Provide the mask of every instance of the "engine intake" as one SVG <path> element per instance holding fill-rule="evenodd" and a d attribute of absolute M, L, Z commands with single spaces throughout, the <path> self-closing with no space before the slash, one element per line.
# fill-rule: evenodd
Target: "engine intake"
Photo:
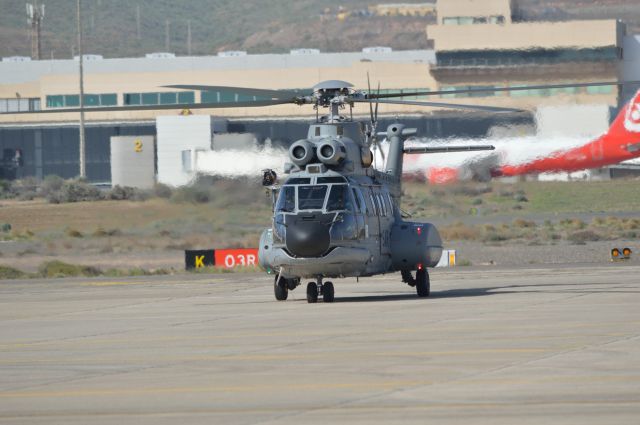
<path fill-rule="evenodd" d="M 323 143 L 319 145 L 317 152 L 318 157 L 324 164 L 329 165 L 336 165 L 340 163 L 345 157 L 345 150 L 343 145 L 339 142 L 335 140 L 330 140 Z"/>
<path fill-rule="evenodd" d="M 314 156 L 314 145 L 310 141 L 306 140 L 299 140 L 290 146 L 289 152 L 289 156 L 291 160 L 295 165 L 300 166 L 304 166 L 312 160 Z"/>

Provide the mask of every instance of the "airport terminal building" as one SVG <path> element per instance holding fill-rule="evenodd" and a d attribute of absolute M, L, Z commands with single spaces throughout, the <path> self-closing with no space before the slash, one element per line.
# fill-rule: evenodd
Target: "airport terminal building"
<path fill-rule="evenodd" d="M 179 84 L 230 86 L 307 91 L 320 81 L 334 79 L 349 81 L 359 88 L 367 88 L 367 73 L 374 82 L 380 81 L 382 93 L 479 87 L 484 88 L 572 82 L 609 81 L 626 78 L 637 68 L 628 58 L 640 58 L 640 40 L 625 34 L 624 24 L 615 20 L 599 20 L 559 22 L 519 22 L 510 0 L 439 0 L 437 4 L 437 24 L 426 26 L 426 37 L 434 41 L 434 50 L 400 51 L 377 47 L 349 53 L 324 53 L 311 49 L 296 49 L 287 54 L 247 54 L 243 52 L 227 52 L 207 57 L 176 57 L 171 54 L 150 54 L 142 58 L 107 59 L 97 55 L 85 55 L 85 107 L 189 104 L 244 101 L 244 95 L 232 91 L 178 90 L 164 87 Z M 513 91 L 442 95 L 428 100 L 514 107 L 531 111 L 529 117 L 495 117 L 465 114 L 463 121 L 456 112 L 404 105 L 380 105 L 380 115 L 392 118 L 397 115 L 408 118 L 425 136 L 442 137 L 457 135 L 483 136 L 492 125 L 507 121 L 532 123 L 536 109 L 551 105 L 596 104 L 616 109 L 632 91 L 627 87 L 622 93 L 615 87 L 591 87 L 587 88 Z M 16 163 L 15 152 L 20 151 L 19 176 L 33 175 L 40 178 L 51 173 L 73 178 L 78 170 L 78 114 L 48 113 L 44 114 L 0 115 L 0 157 L 5 171 Z M 52 110 L 79 106 L 78 60 L 34 60 L 4 57 L 0 63 L 0 112 Z M 220 131 L 255 133 L 260 141 L 267 138 L 286 144 L 305 135 L 307 122 L 316 115 L 312 109 L 290 104 L 265 108 L 200 109 L 193 113 L 214 116 Z M 87 113 L 87 170 L 90 181 L 109 182 L 109 144 L 111 136 L 156 134 L 156 117 L 163 115 L 177 115 L 184 111 L 177 109 L 157 111 L 101 112 Z M 354 109 L 354 115 L 367 117 L 368 108 Z"/>

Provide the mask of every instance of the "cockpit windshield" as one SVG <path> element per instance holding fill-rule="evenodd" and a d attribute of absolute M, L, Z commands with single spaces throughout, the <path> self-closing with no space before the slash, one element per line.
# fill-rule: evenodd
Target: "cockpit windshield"
<path fill-rule="evenodd" d="M 348 184 L 334 184 L 332 185 L 296 185 L 294 186 L 284 185 L 280 191 L 276 206 L 276 212 L 292 212 L 296 211 L 296 196 L 297 198 L 297 210 L 323 210 L 326 201 L 326 212 L 347 211 L 353 212 L 354 208 Z"/>
<path fill-rule="evenodd" d="M 304 186 L 298 186 L 298 206 L 299 210 L 322 210 L 328 186 L 324 185 L 312 185 Z"/>
<path fill-rule="evenodd" d="M 285 186 L 281 189 L 276 206 L 276 212 L 295 212 L 295 187 L 291 186 Z"/>
<path fill-rule="evenodd" d="M 335 211 L 341 211 L 345 210 L 352 211 L 353 207 L 349 194 L 347 185 L 343 184 L 341 185 L 333 185 L 328 198 L 326 210 L 330 212 Z"/>

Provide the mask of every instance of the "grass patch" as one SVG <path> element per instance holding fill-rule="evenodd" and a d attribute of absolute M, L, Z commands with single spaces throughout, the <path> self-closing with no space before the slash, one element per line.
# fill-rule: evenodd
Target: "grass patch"
<path fill-rule="evenodd" d="M 0 280 L 7 279 L 22 279 L 30 277 L 30 275 L 18 269 L 12 267 L 0 265 Z"/>
<path fill-rule="evenodd" d="M 47 278 L 78 277 L 94 277 L 99 276 L 103 273 L 99 269 L 91 266 L 76 265 L 55 260 L 44 263 L 39 267 L 38 272 L 40 276 Z"/>

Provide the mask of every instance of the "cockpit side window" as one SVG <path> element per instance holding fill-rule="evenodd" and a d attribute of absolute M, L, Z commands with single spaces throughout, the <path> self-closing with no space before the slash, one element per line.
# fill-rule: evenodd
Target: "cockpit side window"
<path fill-rule="evenodd" d="M 276 212 L 293 212 L 295 209 L 295 187 L 291 186 L 285 186 L 281 189 L 276 206 Z"/>
<path fill-rule="evenodd" d="M 352 188 L 352 192 L 355 203 L 356 208 L 356 212 L 359 213 L 364 212 L 363 210 L 363 206 L 362 206 L 359 198 L 355 188 Z"/>
<path fill-rule="evenodd" d="M 298 208 L 301 210 L 321 210 L 323 206 L 328 186 L 324 185 L 307 185 L 303 186 L 298 186 Z"/>
<path fill-rule="evenodd" d="M 348 186 L 346 185 L 333 185 L 331 189 L 327 203 L 327 211 L 339 211 L 346 210 L 353 211 L 353 207 L 351 199 L 349 195 Z"/>

